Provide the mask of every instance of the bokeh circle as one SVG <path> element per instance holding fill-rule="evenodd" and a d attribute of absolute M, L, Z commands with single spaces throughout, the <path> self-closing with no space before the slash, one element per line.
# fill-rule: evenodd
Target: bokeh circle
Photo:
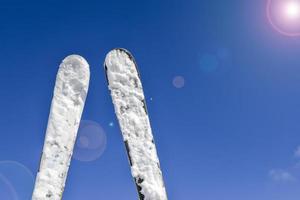
<path fill-rule="evenodd" d="M 204 72 L 212 72 L 216 71 L 219 66 L 219 61 L 216 55 L 212 54 L 204 54 L 200 56 L 198 61 L 199 63 L 200 69 Z M 222 55 L 220 56 L 224 56 L 226 55 Z M 223 51 L 222 53 L 224 53 Z"/>
<path fill-rule="evenodd" d="M 104 130 L 98 122 L 87 120 L 82 120 L 79 128 L 76 143 L 74 149 L 73 157 L 74 159 L 79 161 L 88 162 L 93 161 L 99 158 L 104 153 L 107 143 L 107 139 L 106 134 Z"/>
<path fill-rule="evenodd" d="M 185 80 L 183 76 L 175 76 L 173 79 L 173 86 L 178 89 L 183 88 L 185 85 Z"/>
<path fill-rule="evenodd" d="M 0 199 L 7 200 L 18 200 L 31 199 L 34 183 L 34 178 L 32 172 L 26 167 L 20 163 L 15 161 L 0 161 Z"/>

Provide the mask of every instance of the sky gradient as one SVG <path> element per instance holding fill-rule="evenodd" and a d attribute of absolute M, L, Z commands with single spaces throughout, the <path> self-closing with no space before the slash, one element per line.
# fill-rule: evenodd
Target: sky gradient
<path fill-rule="evenodd" d="M 88 60 L 91 70 L 90 88 L 82 120 L 91 128 L 81 128 L 80 134 L 86 133 L 100 145 L 98 149 L 82 153 L 80 149 L 89 145 L 83 138 L 76 143 L 76 155 L 72 161 L 63 200 L 113 200 L 137 198 L 135 186 L 132 180 L 125 150 L 104 75 L 103 64 L 106 53 L 113 48 L 122 47 L 131 51 L 139 66 L 151 121 L 169 198 L 173 200 L 201 199 L 210 200 L 298 200 L 300 195 L 300 153 L 296 151 L 300 143 L 300 55 L 300 38 L 281 35 L 270 24 L 266 15 L 266 0 L 234 0 L 220 1 L 187 0 L 145 1 L 132 0 L 88 1 L 30 1 L 0 0 L 0 88 L 1 92 L 0 107 L 0 199 L 13 199 L 28 200 L 33 187 L 33 179 L 38 169 L 57 70 L 62 59 L 70 54 L 79 54 Z"/>

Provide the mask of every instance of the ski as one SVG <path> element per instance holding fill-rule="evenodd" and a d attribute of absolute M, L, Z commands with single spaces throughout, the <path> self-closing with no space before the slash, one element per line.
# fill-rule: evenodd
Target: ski
<path fill-rule="evenodd" d="M 108 86 L 111 93 L 112 99 L 121 130 L 128 156 L 132 175 L 136 184 L 140 200 L 167 200 L 167 196 L 159 161 L 153 137 L 149 119 L 143 90 L 139 72 L 133 56 L 126 49 L 115 49 L 107 54 L 104 65 Z"/>
<path fill-rule="evenodd" d="M 88 90 L 90 75 L 89 66 L 85 59 L 77 55 L 71 55 L 64 59 L 60 65 L 58 73 L 56 78 L 56 82 L 50 112 L 41 161 L 39 170 L 37 174 L 32 200 L 61 200 L 64 189 L 68 171 L 70 164 L 74 146 Z"/>

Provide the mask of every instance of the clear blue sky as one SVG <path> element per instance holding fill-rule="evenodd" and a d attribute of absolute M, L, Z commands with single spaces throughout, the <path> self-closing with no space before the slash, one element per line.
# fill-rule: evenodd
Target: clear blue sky
<path fill-rule="evenodd" d="M 292 38 L 280 35 L 268 23 L 265 13 L 266 2 L 262 0 L 221 0 L 215 1 L 193 0 L 160 0 L 146 1 L 134 0 L 80 1 L 28 1 L 0 0 L 0 112 L 0 199 L 10 199 L 6 188 L 11 183 L 22 200 L 29 193 L 33 186 L 25 166 L 34 176 L 38 169 L 40 156 L 43 144 L 56 73 L 60 62 L 65 56 L 75 53 L 84 56 L 91 66 L 91 76 L 90 89 L 83 118 L 99 123 L 106 133 L 107 141 L 106 149 L 100 158 L 90 162 L 72 161 L 65 193 L 64 200 L 128 200 L 137 198 L 119 128 L 116 121 L 102 66 L 106 53 L 114 47 L 123 47 L 129 49 L 135 56 L 140 68 L 149 111 L 169 197 L 172 200 L 202 199 L 207 200 L 298 200 L 300 195 L 300 168 L 296 166 L 300 159 L 293 155 L 300 144 L 300 38 Z M 182 76 L 185 80 L 184 88 L 178 89 L 171 83 L 175 76 Z M 1 161 L 16 161 L 9 164 Z M 21 183 L 26 188 L 19 190 Z M 109 126 L 112 121 L 115 125 Z"/>

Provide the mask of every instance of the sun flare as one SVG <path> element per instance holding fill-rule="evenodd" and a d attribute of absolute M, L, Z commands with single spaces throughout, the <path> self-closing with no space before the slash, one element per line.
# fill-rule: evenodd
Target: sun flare
<path fill-rule="evenodd" d="M 293 1 L 287 2 L 284 8 L 284 11 L 285 17 L 291 20 L 299 19 L 300 15 L 300 2 L 295 0 Z"/>
<path fill-rule="evenodd" d="M 268 0 L 267 7 L 267 11 L 266 9 L 268 20 L 274 29 L 280 33 L 286 36 L 295 37 L 300 37 L 300 0 Z"/>

